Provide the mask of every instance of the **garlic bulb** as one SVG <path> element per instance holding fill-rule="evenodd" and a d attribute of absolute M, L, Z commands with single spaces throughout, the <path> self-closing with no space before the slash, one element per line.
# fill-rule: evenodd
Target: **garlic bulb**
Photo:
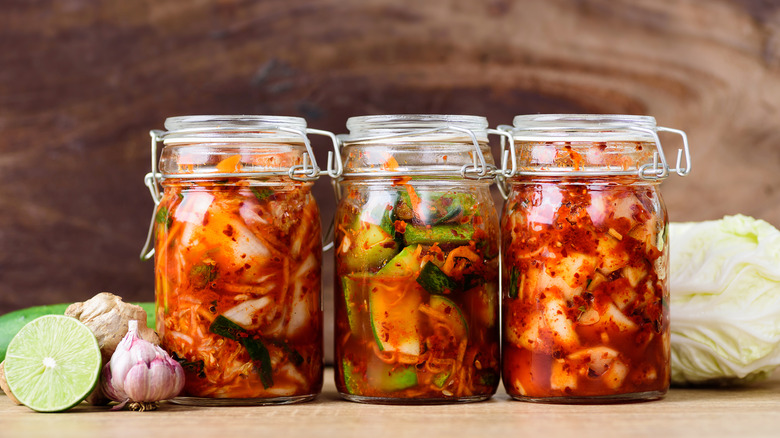
<path fill-rule="evenodd" d="M 102 388 L 106 396 L 121 404 L 114 409 L 120 409 L 129 403 L 128 407 L 132 410 L 151 410 L 156 409 L 158 401 L 169 399 L 177 396 L 184 386 L 184 373 L 181 365 L 170 357 L 163 349 L 140 338 L 138 334 L 138 322 L 130 319 L 128 332 L 118 345 L 110 360 L 103 369 Z"/>

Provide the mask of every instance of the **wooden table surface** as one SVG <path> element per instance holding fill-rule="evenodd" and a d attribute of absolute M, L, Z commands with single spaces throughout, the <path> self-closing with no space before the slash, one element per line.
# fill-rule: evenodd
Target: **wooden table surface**
<path fill-rule="evenodd" d="M 23 406 L 15 406 L 4 396 L 0 396 L 0 437 L 125 437 L 199 437 L 203 436 L 285 438 L 318 436 L 337 437 L 442 437 L 511 435 L 519 437 L 644 437 L 662 438 L 683 437 L 780 437 L 780 374 L 775 374 L 772 379 L 747 388 L 735 389 L 672 389 L 664 400 L 650 402 L 613 405 L 548 405 L 511 401 L 502 389 L 491 401 L 461 405 L 413 406 L 362 405 L 341 400 L 334 387 L 332 369 L 327 369 L 324 391 L 314 402 L 284 406 L 203 408 L 164 404 L 155 412 L 113 412 L 83 404 L 66 413 L 44 414 L 34 412 Z"/>

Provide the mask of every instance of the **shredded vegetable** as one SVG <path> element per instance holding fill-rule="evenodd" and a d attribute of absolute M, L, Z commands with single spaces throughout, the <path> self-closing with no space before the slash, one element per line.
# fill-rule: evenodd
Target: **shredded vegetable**
<path fill-rule="evenodd" d="M 322 385 L 322 318 L 320 302 L 320 270 L 321 252 L 319 212 L 307 185 L 254 186 L 245 181 L 226 181 L 195 183 L 166 183 L 165 195 L 158 209 L 157 234 L 155 253 L 157 323 L 164 347 L 183 363 L 186 373 L 186 383 L 183 395 L 218 398 L 263 398 L 314 394 Z M 220 164 L 229 167 L 238 165 L 228 160 Z"/>
<path fill-rule="evenodd" d="M 336 331 L 337 387 L 342 394 L 367 398 L 435 400 L 485 398 L 494 393 L 499 373 L 499 339 L 497 319 L 498 221 L 487 192 L 462 193 L 401 180 L 399 185 L 377 188 L 353 187 L 339 206 L 336 219 Z"/>

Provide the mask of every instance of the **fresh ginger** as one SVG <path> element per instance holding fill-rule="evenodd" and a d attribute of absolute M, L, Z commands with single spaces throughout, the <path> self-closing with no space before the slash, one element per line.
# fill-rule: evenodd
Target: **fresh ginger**
<path fill-rule="evenodd" d="M 11 392 L 4 375 L 4 362 L 0 362 L 0 388 L 9 398 L 12 402 L 18 405 L 22 405 Z"/>
<path fill-rule="evenodd" d="M 144 309 L 134 304 L 123 302 L 119 296 L 103 291 L 87 301 L 74 303 L 66 309 L 65 315 L 76 318 L 89 327 L 97 339 L 104 363 L 109 361 L 118 344 L 127 332 L 129 320 L 139 320 L 139 336 L 145 340 L 155 345 L 160 345 L 160 341 L 156 332 L 146 326 L 147 315 Z"/>

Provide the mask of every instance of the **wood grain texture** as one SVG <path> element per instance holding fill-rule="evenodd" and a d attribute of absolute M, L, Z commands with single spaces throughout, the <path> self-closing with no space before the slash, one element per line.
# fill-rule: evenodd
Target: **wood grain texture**
<path fill-rule="evenodd" d="M 510 123 L 514 114 L 572 112 L 651 114 L 663 125 L 687 130 L 694 151 L 693 172 L 688 178 L 670 178 L 663 189 L 672 220 L 703 220 L 741 212 L 780 224 L 780 5 L 774 1 L 746 0 L 626 0 L 476 1 L 354 0 L 284 1 L 202 0 L 6 0 L 0 18 L 0 295 L 0 313 L 28 305 L 85 299 L 105 289 L 135 300 L 151 300 L 153 287 L 152 265 L 138 260 L 153 205 L 141 180 L 149 168 L 148 129 L 160 128 L 166 116 L 213 113 L 301 115 L 314 127 L 342 132 L 348 116 L 383 113 L 462 113 L 487 115 L 492 125 Z M 333 203 L 327 180 L 317 184 L 326 222 Z M 672 137 L 663 137 L 670 152 L 680 143 Z M 317 140 L 323 163 L 327 143 Z M 331 280 L 327 265 L 323 281 L 327 289 Z"/>
<path fill-rule="evenodd" d="M 179 436 L 193 438 L 216 436 L 229 437 L 256 436 L 295 438 L 312 436 L 333 438 L 370 437 L 376 438 L 423 437 L 438 438 L 520 436 L 558 438 L 585 437 L 611 438 L 640 437 L 712 437 L 776 437 L 780 424 L 780 396 L 780 380 L 776 379 L 747 388 L 695 390 L 689 389 L 672 389 L 664 400 L 641 403 L 606 405 L 547 405 L 511 401 L 502 390 L 490 401 L 474 404 L 421 406 L 387 406 L 358 404 L 341 400 L 335 390 L 332 369 L 327 369 L 324 392 L 314 402 L 287 406 L 203 408 L 164 404 L 159 411 L 141 413 L 124 411 L 114 412 L 82 404 L 67 413 L 39 414 L 23 406 L 13 406 L 4 395 L 0 395 L 0 420 L 3 436 L 82 438 L 98 437 Z"/>

